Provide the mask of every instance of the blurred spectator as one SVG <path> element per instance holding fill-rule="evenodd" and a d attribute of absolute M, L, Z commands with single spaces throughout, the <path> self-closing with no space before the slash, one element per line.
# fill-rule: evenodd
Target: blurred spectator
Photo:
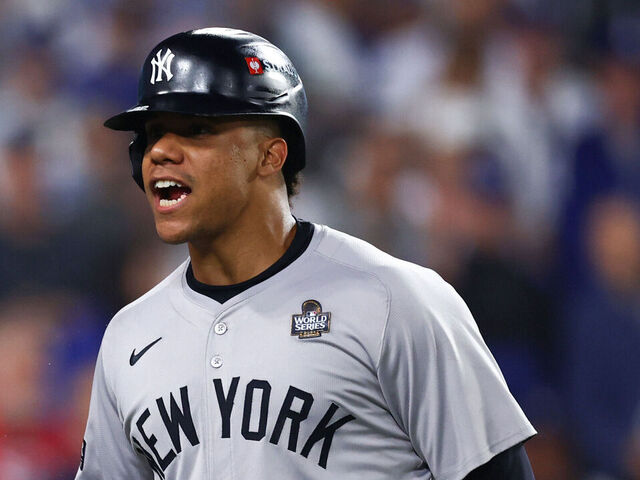
<path fill-rule="evenodd" d="M 517 253 L 508 248 L 513 239 L 515 227 L 512 212 L 513 206 L 504 183 L 504 177 L 498 163 L 491 158 L 481 157 L 468 162 L 466 168 L 469 172 L 466 189 L 472 196 L 468 207 L 472 220 L 466 223 L 472 228 L 466 231 L 466 235 L 471 246 L 458 275 L 453 281 L 470 308 L 486 341 L 500 365 L 512 391 L 518 400 L 526 404 L 527 397 L 538 389 L 554 384 L 554 375 L 556 362 L 553 329 L 555 322 L 551 292 L 543 288 L 541 283 L 519 264 Z"/>
<path fill-rule="evenodd" d="M 585 234 L 592 273 L 586 286 L 574 294 L 568 306 L 564 339 L 566 376 L 571 417 L 576 438 L 584 464 L 590 469 L 612 475 L 622 476 L 624 471 L 625 441 L 631 436 L 634 411 L 640 403 L 640 383 L 636 380 L 640 369 L 640 218 L 637 206 L 626 197 L 609 197 L 593 204 L 589 211 Z"/>
<path fill-rule="evenodd" d="M 341 105 L 342 109 L 359 100 L 359 80 L 358 69 L 362 65 L 360 48 L 357 28 L 347 17 L 349 5 L 357 0 L 343 0 L 332 2 L 321 0 L 306 0 L 291 2 L 281 2 L 274 18 L 279 39 L 284 49 L 292 59 L 303 79 L 308 79 L 305 84 L 312 94 L 317 93 L 320 97 L 328 99 L 333 106 Z"/>
<path fill-rule="evenodd" d="M 38 480 L 60 478 L 65 471 L 67 475 L 77 466 L 79 438 L 73 438 L 74 448 L 70 449 L 67 440 L 67 429 L 72 427 L 74 435 L 79 434 L 76 424 L 67 421 L 67 416 L 74 413 L 73 407 L 79 406 L 81 413 L 86 413 L 86 391 L 78 404 L 71 404 L 73 389 L 67 388 L 70 384 L 66 379 L 81 371 L 81 365 L 92 365 L 95 359 L 102 330 L 89 327 L 96 322 L 86 316 L 76 320 L 85 323 L 83 334 L 76 340 L 85 346 L 82 354 L 77 350 L 71 363 L 59 365 L 60 356 L 56 355 L 54 347 L 57 339 L 64 345 L 63 355 L 68 356 L 66 349 L 73 343 L 67 335 L 61 335 L 59 329 L 68 323 L 69 305 L 74 305 L 75 301 L 58 296 L 41 296 L 14 297 L 0 304 L 0 347 L 6 356 L 0 369 L 0 382 L 7 387 L 0 390 L 0 478 L 11 480 Z M 58 397 L 58 404 L 51 399 Z"/>
<path fill-rule="evenodd" d="M 106 177 L 102 177 L 101 189 L 92 190 L 96 193 L 85 197 L 82 208 L 76 207 L 78 214 L 63 220 L 52 215 L 51 199 L 45 190 L 39 159 L 31 131 L 24 131 L 7 145 L 3 153 L 5 187 L 1 191 L 4 208 L 0 216 L 0 264 L 3 274 L 0 278 L 0 298 L 18 292 L 25 291 L 34 293 L 47 290 L 83 292 L 115 313 L 120 304 L 119 287 L 114 281 L 122 267 L 124 252 L 127 247 L 127 220 L 126 213 L 132 211 L 113 200 L 123 197 L 119 194 L 122 188 L 106 190 L 110 185 Z M 100 195 L 111 193 L 108 201 L 100 203 Z M 99 156 L 95 157 L 94 167 L 99 168 Z"/>
<path fill-rule="evenodd" d="M 92 71 L 80 70 L 85 75 L 77 75 L 77 69 L 69 68 L 66 72 L 69 76 L 67 84 L 74 89 L 74 94 L 78 97 L 86 96 L 95 99 L 101 99 L 112 102 L 120 108 L 126 108 L 135 103 L 137 79 L 139 64 L 146 54 L 141 52 L 142 48 L 140 44 L 142 37 L 141 31 L 148 27 L 149 16 L 142 8 L 143 4 L 138 5 L 134 4 L 122 4 L 113 9 L 111 16 L 106 23 L 107 28 L 98 23 L 95 27 L 104 37 L 96 39 L 99 43 L 101 61 Z M 75 46 L 74 50 L 85 50 L 81 43 Z M 90 23 L 97 23 L 96 19 L 89 18 Z"/>
<path fill-rule="evenodd" d="M 49 214 L 53 222 L 73 212 L 80 202 L 81 197 L 86 191 L 86 170 L 87 154 L 82 138 L 82 116 L 77 107 L 77 99 L 66 98 L 62 93 L 62 85 L 54 56 L 50 50 L 37 45 L 23 45 L 20 53 L 12 52 L 10 61 L 13 67 L 6 72 L 6 77 L 0 86 L 0 108 L 3 112 L 0 122 L 0 143 L 9 142 L 26 130 L 30 131 L 32 144 L 37 156 L 38 179 L 48 202 L 55 202 L 56 208 L 51 210 Z"/>
<path fill-rule="evenodd" d="M 338 198 L 341 205 L 329 219 L 345 227 L 346 231 L 358 235 L 362 235 L 379 248 L 415 261 L 424 262 L 427 254 L 424 233 L 430 211 L 429 184 L 428 174 L 423 168 L 422 163 L 426 154 L 422 147 L 409 136 L 399 134 L 383 125 L 367 123 L 360 134 L 353 137 L 342 150 L 335 148 L 332 153 L 335 162 L 334 173 L 337 177 L 336 182 L 342 192 L 332 195 L 332 201 Z M 331 180 L 328 181 L 329 188 L 322 189 L 331 193 Z"/>
<path fill-rule="evenodd" d="M 591 119 L 593 107 L 587 100 L 591 94 L 590 83 L 564 61 L 563 45 L 559 36 L 548 24 L 521 19 L 510 27 L 502 39 L 503 43 L 490 45 L 493 50 L 486 73 L 487 91 L 485 106 L 487 110 L 487 142 L 505 169 L 509 195 L 512 199 L 519 241 L 532 257 L 532 263 L 536 263 L 545 254 L 554 235 L 554 230 L 565 194 L 569 146 L 575 137 L 581 133 Z"/>
<path fill-rule="evenodd" d="M 84 140 L 91 154 L 89 189 L 75 215 L 69 217 L 60 227 L 66 248 L 57 254 L 65 266 L 65 275 L 69 280 L 70 288 L 92 298 L 114 313 L 124 305 L 125 298 L 122 286 L 118 281 L 124 268 L 129 250 L 133 247 L 132 243 L 141 242 L 150 237 L 155 238 L 155 234 L 143 193 L 135 183 L 131 181 L 130 166 L 126 153 L 130 134 L 114 135 L 101 125 L 106 111 L 101 108 L 92 108 L 85 113 Z"/>
<path fill-rule="evenodd" d="M 561 260 L 565 278 L 571 288 L 580 289 L 588 273 L 588 262 L 584 232 L 588 209 L 600 196 L 621 192 L 640 201 L 640 70 L 638 66 L 624 62 L 612 56 L 603 59 L 598 70 L 603 113 L 596 126 L 578 141 L 571 171 L 571 189 L 564 216 L 561 249 Z"/>
<path fill-rule="evenodd" d="M 0 278 L 0 297 L 5 296 L 13 290 L 27 289 L 32 291 L 48 286 L 58 285 L 64 275 L 57 257 L 62 246 L 51 223 L 52 219 L 46 212 L 48 203 L 42 184 L 42 176 L 38 169 L 39 164 L 33 137 L 31 131 L 25 131 L 10 141 L 3 152 L 3 187 L 0 191 L 4 207 L 0 215 L 0 264 L 3 274 Z"/>

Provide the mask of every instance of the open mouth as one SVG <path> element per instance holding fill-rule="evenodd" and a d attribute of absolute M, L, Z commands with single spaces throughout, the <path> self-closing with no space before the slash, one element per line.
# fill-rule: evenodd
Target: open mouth
<path fill-rule="evenodd" d="M 154 192 L 159 201 L 159 205 L 162 207 L 170 207 L 176 205 L 182 201 L 191 193 L 191 189 L 173 180 L 157 180 L 153 186 Z"/>

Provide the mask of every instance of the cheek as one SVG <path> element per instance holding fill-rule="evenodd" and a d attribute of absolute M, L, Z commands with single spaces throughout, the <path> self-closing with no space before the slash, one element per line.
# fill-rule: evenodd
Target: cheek
<path fill-rule="evenodd" d="M 211 194 L 230 199 L 238 199 L 247 195 L 250 187 L 251 177 L 249 163 L 238 147 L 232 146 L 228 154 L 220 157 L 210 158 L 202 170 L 202 185 Z"/>
<path fill-rule="evenodd" d="M 246 197 L 246 183 L 236 171 L 227 169 L 210 172 L 200 183 L 199 187 L 204 193 L 203 197 L 205 200 L 205 208 L 210 207 L 219 211 L 221 209 L 232 209 Z"/>

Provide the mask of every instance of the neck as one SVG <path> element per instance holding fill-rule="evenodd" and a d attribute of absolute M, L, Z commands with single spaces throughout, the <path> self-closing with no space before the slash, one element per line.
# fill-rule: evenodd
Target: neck
<path fill-rule="evenodd" d="M 230 285 L 240 283 L 253 278 L 276 262 L 285 252 L 290 245 L 295 235 L 296 229 L 296 223 L 288 208 L 264 213 L 257 222 L 247 222 L 237 221 L 233 228 L 228 229 L 213 239 L 203 242 L 190 242 L 188 245 L 194 276 L 198 281 L 210 285 Z"/>

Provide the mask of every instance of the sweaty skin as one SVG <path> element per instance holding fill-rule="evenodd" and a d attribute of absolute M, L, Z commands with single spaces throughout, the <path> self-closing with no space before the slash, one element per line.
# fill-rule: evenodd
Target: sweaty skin
<path fill-rule="evenodd" d="M 146 123 L 148 144 L 143 161 L 142 169 L 146 195 L 152 209 L 157 232 L 164 242 L 175 244 L 187 242 L 196 279 L 206 284 L 223 285 L 239 283 L 253 277 L 273 264 L 286 250 L 295 235 L 295 221 L 291 214 L 281 170 L 287 155 L 287 144 L 269 124 L 262 121 L 241 119 L 235 120 L 183 116 L 175 114 L 161 114 Z M 175 205 L 168 207 L 161 206 L 159 192 L 154 186 L 158 180 L 173 180 L 188 188 L 186 197 Z"/>

